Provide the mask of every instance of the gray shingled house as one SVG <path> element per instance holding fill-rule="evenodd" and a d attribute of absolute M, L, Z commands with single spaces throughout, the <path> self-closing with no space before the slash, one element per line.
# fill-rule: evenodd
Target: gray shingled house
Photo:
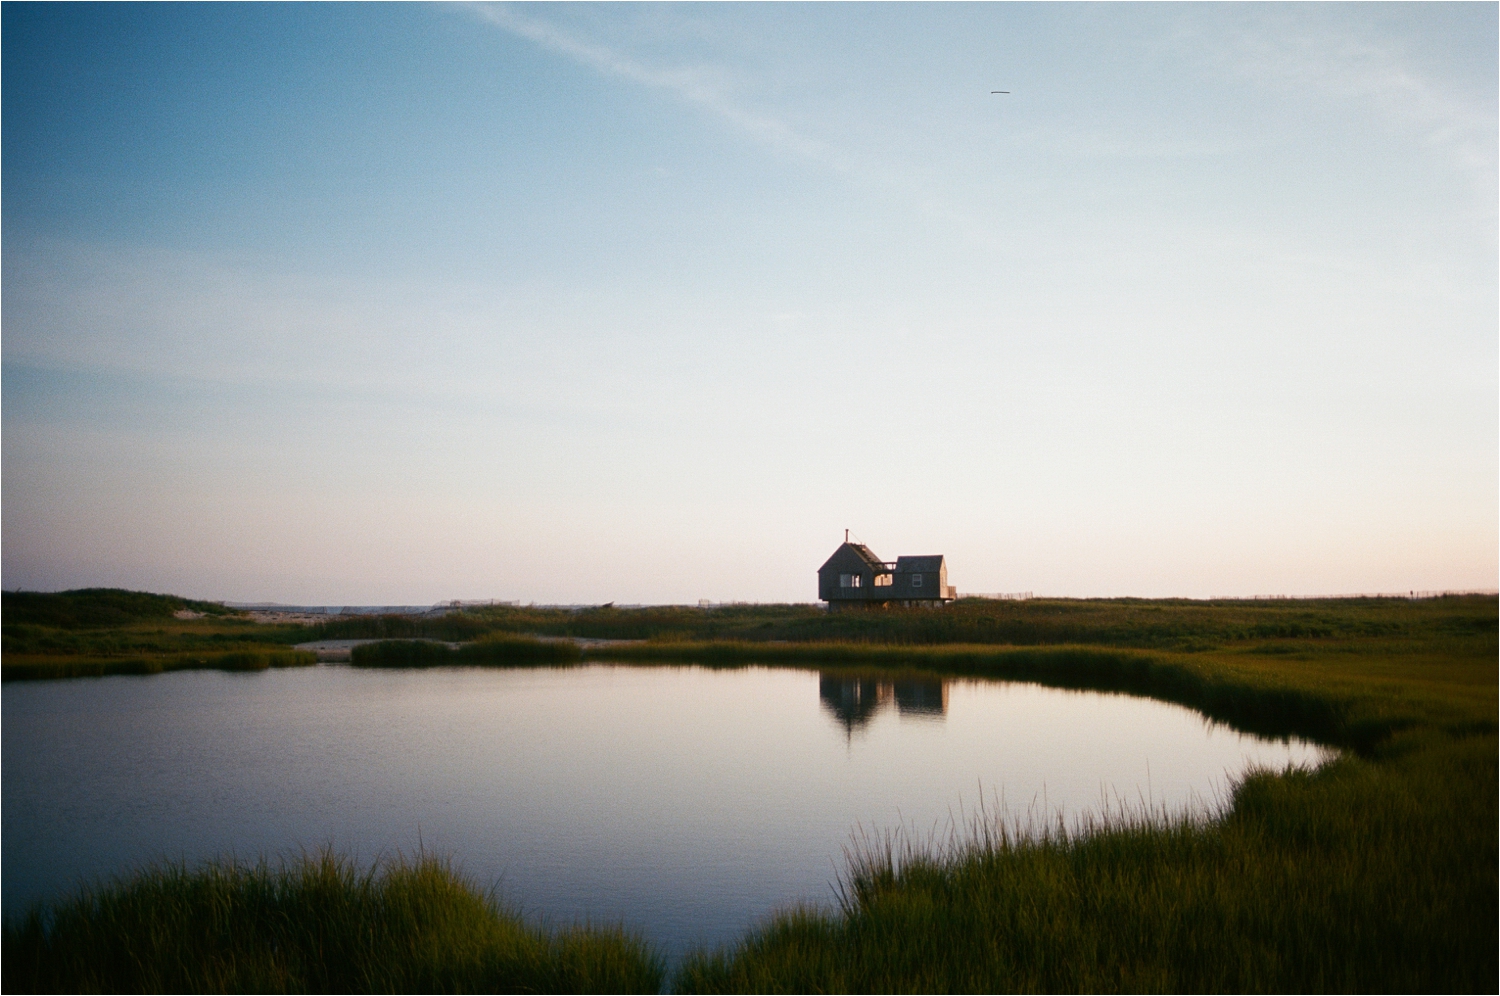
<path fill-rule="evenodd" d="M 882 562 L 866 545 L 845 541 L 819 570 L 819 599 L 828 603 L 830 608 L 887 605 L 915 605 L 938 606 L 956 598 L 956 589 L 948 584 L 944 555 L 899 557 L 895 562 Z"/>

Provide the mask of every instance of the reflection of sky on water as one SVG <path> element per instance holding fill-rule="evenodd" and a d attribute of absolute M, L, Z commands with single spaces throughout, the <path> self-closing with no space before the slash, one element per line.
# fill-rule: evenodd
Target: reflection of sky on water
<path fill-rule="evenodd" d="M 532 912 L 560 919 L 626 920 L 671 949 L 732 939 L 758 917 L 792 900 L 827 901 L 851 830 L 906 826 L 924 835 L 975 806 L 981 786 L 990 805 L 1073 813 L 1122 800 L 1180 807 L 1216 799 L 1249 764 L 1307 763 L 1322 756 L 1310 745 L 1265 742 L 1208 723 L 1196 712 L 1143 699 L 1000 683 L 866 680 L 798 670 L 592 667 L 574 669 L 367 671 L 338 667 L 237 675 L 208 672 L 8 685 L 3 700 L 3 889 L 9 913 L 86 875 L 113 872 L 155 857 L 278 854 L 329 844 L 365 858 L 423 847 L 453 856 L 464 869 Z"/>

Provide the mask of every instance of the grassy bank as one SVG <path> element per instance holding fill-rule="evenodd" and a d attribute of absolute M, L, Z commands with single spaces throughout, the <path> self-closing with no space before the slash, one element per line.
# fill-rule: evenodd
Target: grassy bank
<path fill-rule="evenodd" d="M 0 670 L 5 681 L 93 677 L 122 674 L 145 675 L 184 670 L 255 671 L 276 668 L 313 666 L 317 663 L 315 653 L 271 647 L 251 650 L 99 656 L 86 654 L 68 655 L 38 655 L 6 654 Z"/>
<path fill-rule="evenodd" d="M 988 825 L 952 847 L 869 847 L 855 857 L 845 879 L 843 910 L 837 914 L 783 913 L 730 950 L 695 958 L 682 969 L 676 984 L 689 992 L 1163 992 L 1494 991 L 1496 980 L 1495 739 L 1438 737 L 1405 755 L 1376 763 L 1346 757 L 1313 774 L 1255 776 L 1240 786 L 1228 816 L 1210 825 L 1160 818 L 1145 825 L 1098 825 L 1075 837 L 1056 830 L 1046 839 L 1007 836 Z"/>
<path fill-rule="evenodd" d="M 867 669 L 922 670 L 943 675 L 1029 681 L 1056 687 L 1125 692 L 1183 704 L 1243 730 L 1273 736 L 1298 735 L 1366 753 L 1407 728 L 1439 729 L 1452 735 L 1495 734 L 1493 633 L 1453 643 L 1441 639 L 1436 646 L 1419 642 L 1402 654 L 1387 641 L 1341 641 L 1331 646 L 1308 646 L 1295 653 L 1261 654 L 1254 649 L 1215 653 L 1173 653 L 1099 647 L 888 646 L 854 643 L 774 644 L 669 641 L 590 648 L 589 659 L 629 662 L 679 661 L 722 666 L 753 664 Z"/>
<path fill-rule="evenodd" d="M 190 669 L 210 669 L 240 671 L 313 665 L 315 656 L 289 648 L 291 629 L 258 626 L 245 615 L 216 604 L 163 595 L 107 589 L 85 589 L 59 593 L 3 592 L 3 625 L 0 635 L 0 681 L 93 677 L 114 674 L 151 674 Z"/>
<path fill-rule="evenodd" d="M 1457 596 L 1432 599 L 1365 598 L 1310 600 L 1034 599 L 1022 601 L 964 599 L 938 610 L 895 608 L 877 611 L 828 612 L 816 605 L 792 604 L 563 609 L 514 606 L 473 607 L 438 617 L 353 617 L 303 628 L 296 641 L 334 638 L 472 640 L 491 632 L 613 639 L 878 643 L 888 645 L 972 644 L 1034 646 L 1076 644 L 1181 651 L 1202 651 L 1255 643 L 1278 645 L 1298 641 L 1338 641 L 1367 638 L 1399 640 L 1441 631 L 1460 636 L 1483 632 L 1493 619 L 1493 596 Z"/>
<path fill-rule="evenodd" d="M 486 637 L 474 642 L 454 647 L 442 642 L 414 640 L 377 642 L 352 647 L 350 663 L 357 667 L 391 667 L 400 668 L 461 665 L 518 666 L 533 664 L 553 665 L 575 663 L 583 660 L 583 654 L 574 643 L 563 641 L 547 641 L 500 635 Z"/>
<path fill-rule="evenodd" d="M 156 867 L 115 883 L 80 892 L 67 902 L 4 927 L 3 981 L 6 992 L 659 992 L 665 977 L 661 962 L 642 941 L 614 928 L 577 928 L 551 931 L 523 922 L 442 862 L 425 858 L 361 871 L 350 861 L 325 854 L 280 867 L 221 864 L 190 870 L 174 866 Z"/>
<path fill-rule="evenodd" d="M 1292 654 L 1372 640 L 1396 649 L 1415 640 L 1431 647 L 1436 637 L 1462 642 L 1494 632 L 1494 597 L 1460 596 L 1418 600 L 1375 598 L 1315 600 L 1215 601 L 1112 599 L 961 600 L 940 610 L 898 609 L 830 613 L 814 605 L 661 606 L 632 609 L 601 607 L 578 610 L 512 606 L 472 607 L 435 616 L 356 616 L 310 625 L 263 625 L 216 604 L 114 589 L 90 589 L 52 594 L 3 592 L 3 648 L 6 656 L 88 659 L 173 657 L 236 650 L 264 650 L 323 639 L 424 640 L 465 643 L 492 637 L 528 635 L 705 643 L 818 643 L 918 646 L 965 645 L 1035 647 L 1076 645 L 1193 653 L 1248 650 L 1263 654 Z M 183 610 L 200 614 L 201 618 L 175 618 Z"/>

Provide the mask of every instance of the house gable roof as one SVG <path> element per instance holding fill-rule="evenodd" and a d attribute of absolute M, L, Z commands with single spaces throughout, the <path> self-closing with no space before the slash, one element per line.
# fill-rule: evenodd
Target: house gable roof
<path fill-rule="evenodd" d="M 887 569 L 882 561 L 866 545 L 847 542 L 840 546 L 828 560 L 819 569 L 819 573 L 848 564 L 852 566 L 861 564 L 866 568 L 876 573 L 884 573 Z"/>

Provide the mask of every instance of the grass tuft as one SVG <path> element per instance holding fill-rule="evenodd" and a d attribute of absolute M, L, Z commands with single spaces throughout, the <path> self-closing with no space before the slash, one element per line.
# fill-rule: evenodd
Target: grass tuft
<path fill-rule="evenodd" d="M 664 962 L 642 940 L 617 928 L 574 927 L 552 932 L 525 923 L 439 859 L 395 860 L 363 870 L 347 859 L 325 852 L 280 865 L 221 862 L 190 869 L 181 865 L 157 865 L 124 879 L 78 891 L 72 898 L 49 908 L 37 907 L 18 923 L 4 924 L 3 981 L 6 992 L 660 992 L 665 977 Z"/>
<path fill-rule="evenodd" d="M 84 656 L 7 656 L 0 668 L 4 681 L 97 677 L 109 675 L 148 675 L 185 670 L 256 671 L 274 668 L 308 667 L 317 663 L 315 654 L 305 651 L 272 648 L 223 652 L 217 651 L 146 656 L 136 655 L 103 658 Z"/>

